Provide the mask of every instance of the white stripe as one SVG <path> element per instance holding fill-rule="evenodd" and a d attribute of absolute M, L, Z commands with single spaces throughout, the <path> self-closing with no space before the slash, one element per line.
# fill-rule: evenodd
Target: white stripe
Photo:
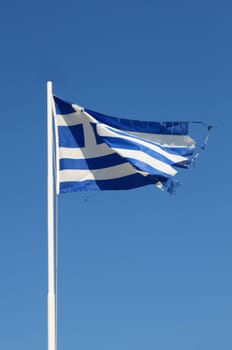
<path fill-rule="evenodd" d="M 93 116 L 88 113 L 84 111 L 82 113 L 84 119 L 88 119 L 91 123 L 96 123 L 98 128 L 98 125 L 105 125 L 105 127 L 107 127 L 130 134 L 134 136 L 149 140 L 161 145 L 161 146 L 168 147 L 180 147 L 195 148 L 195 144 L 196 144 L 195 140 L 193 139 L 188 135 L 171 135 L 161 134 L 149 133 L 135 132 L 111 127 L 106 124 L 98 122 Z M 71 105 L 74 107 L 75 109 L 75 105 Z"/>
<path fill-rule="evenodd" d="M 60 173 L 60 182 L 65 182 L 70 181 L 72 182 L 90 180 L 103 180 L 114 179 L 119 178 L 137 173 L 142 173 L 138 171 L 136 171 L 129 163 L 125 163 L 123 164 L 107 168 L 92 170 L 61 170 Z"/>
<path fill-rule="evenodd" d="M 57 126 L 71 126 L 78 125 L 82 123 L 87 121 L 92 123 L 96 123 L 97 121 L 89 114 L 84 111 L 83 110 L 80 106 L 79 109 L 77 105 L 72 105 L 73 108 L 76 109 L 76 112 L 71 113 L 62 115 L 60 114 L 56 114 L 55 117 L 55 122 Z"/>
<path fill-rule="evenodd" d="M 123 157 L 130 158 L 141 161 L 162 172 L 169 175 L 174 176 L 177 172 L 173 167 L 166 163 L 156 159 L 142 151 L 123 149 L 119 149 L 115 148 L 115 150 L 119 155 Z"/>
<path fill-rule="evenodd" d="M 83 122 L 84 134 L 85 144 L 85 148 L 90 149 L 94 149 L 97 145 L 95 135 L 93 128 L 89 122 L 90 121 L 84 120 Z"/>
<path fill-rule="evenodd" d="M 125 131 L 125 132 L 134 136 L 146 139 L 152 141 L 161 145 L 161 146 L 168 147 L 182 147 L 195 148 L 195 142 L 190 136 L 186 135 L 173 135 L 157 134 L 145 133 L 135 132 Z"/>
<path fill-rule="evenodd" d="M 181 156 L 173 154 L 171 154 L 161 149 L 157 146 L 153 144 L 148 143 L 145 141 L 141 139 L 139 139 L 124 135 L 120 135 L 115 132 L 113 128 L 106 127 L 104 124 L 97 124 L 97 130 L 100 136 L 113 136 L 113 137 L 125 139 L 142 145 L 162 155 L 175 163 L 178 163 L 187 160 L 188 158 Z"/>
<path fill-rule="evenodd" d="M 76 113 L 72 113 L 65 115 L 58 115 L 60 114 L 55 115 L 55 122 L 57 126 L 69 126 L 78 125 L 82 123 L 83 121 L 83 117 L 81 112 L 74 112 Z"/>
<path fill-rule="evenodd" d="M 101 145 L 97 145 L 93 148 L 70 148 L 60 147 L 58 148 L 59 154 L 59 158 L 78 159 L 83 159 L 100 157 L 108 155 L 115 153 L 115 151 L 107 146 L 106 144 L 99 144 Z"/>

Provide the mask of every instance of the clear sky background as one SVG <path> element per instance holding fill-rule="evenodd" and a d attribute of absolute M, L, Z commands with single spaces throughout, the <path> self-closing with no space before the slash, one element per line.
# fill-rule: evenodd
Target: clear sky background
<path fill-rule="evenodd" d="M 66 194 L 59 199 L 59 282 L 58 349 L 105 350 L 187 350 L 230 350 L 232 346 L 232 272 L 231 199 L 232 59 L 232 2 L 223 0 L 168 1 L 139 1 L 135 0 L 99 1 L 30 1 L 17 1 L 6 1 L 1 5 L 0 20 L 1 63 L 0 69 L 1 103 L 1 187 L 0 252 L 0 348 L 6 350 L 39 350 L 47 348 L 47 243 L 46 220 L 46 80 L 53 80 L 56 95 L 102 113 L 129 118 L 158 121 L 177 120 L 198 120 L 218 126 L 211 133 L 207 149 L 201 155 L 195 168 L 182 172 L 178 177 L 183 184 L 174 197 L 151 186 L 130 191 Z"/>

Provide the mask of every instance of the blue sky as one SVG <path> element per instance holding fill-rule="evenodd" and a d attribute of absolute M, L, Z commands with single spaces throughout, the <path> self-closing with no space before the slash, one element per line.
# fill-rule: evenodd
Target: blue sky
<path fill-rule="evenodd" d="M 231 349 L 232 304 L 231 211 L 231 164 L 230 160 L 232 118 L 231 91 L 232 72 L 231 25 L 232 5 L 229 1 L 99 1 L 40 1 L 36 3 L 24 0 L 2 3 L 0 19 L 1 59 L 0 71 L 1 81 L 1 155 L 2 163 L 0 270 L 1 281 L 0 294 L 0 349 L 45 349 L 47 345 L 46 295 L 47 291 L 46 176 L 46 80 L 53 80 L 56 95 L 109 115 L 145 120 L 198 120 L 218 126 L 211 133 L 207 150 L 201 154 L 196 167 L 179 175 L 182 185 L 175 197 L 151 187 L 119 192 L 79 193 L 64 195 L 59 199 L 59 282 L 58 349 L 107 350 L 121 349 L 176 350 Z"/>

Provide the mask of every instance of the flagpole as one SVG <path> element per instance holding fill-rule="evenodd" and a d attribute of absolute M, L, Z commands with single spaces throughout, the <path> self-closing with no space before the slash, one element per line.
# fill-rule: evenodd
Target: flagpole
<path fill-rule="evenodd" d="M 54 183 L 53 160 L 53 138 L 52 105 L 52 82 L 48 81 L 47 84 L 47 208 L 48 230 L 48 301 L 47 308 L 48 342 L 48 350 L 56 350 L 56 319 L 55 312 L 56 314 L 55 305 L 55 289 L 54 260 Z"/>

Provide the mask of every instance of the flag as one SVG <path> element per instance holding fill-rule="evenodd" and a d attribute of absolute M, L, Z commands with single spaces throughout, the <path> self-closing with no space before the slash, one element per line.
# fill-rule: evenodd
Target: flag
<path fill-rule="evenodd" d="M 57 192 L 61 193 L 77 191 L 102 190 L 124 190 L 149 185 L 154 185 L 173 193 L 176 184 L 173 180 L 178 168 L 186 168 L 193 158 L 195 151 L 195 140 L 188 136 L 189 122 L 167 122 L 141 121 L 111 117 L 62 100 L 54 96 L 54 114 L 56 141 Z"/>

